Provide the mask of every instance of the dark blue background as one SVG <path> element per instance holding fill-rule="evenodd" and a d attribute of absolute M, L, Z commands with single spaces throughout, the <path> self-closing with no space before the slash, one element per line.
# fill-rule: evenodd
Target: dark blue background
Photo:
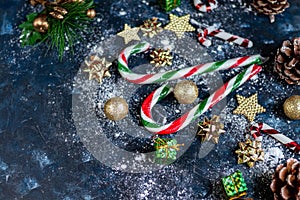
<path fill-rule="evenodd" d="M 110 0 L 96 1 L 96 9 L 100 23 L 94 22 L 91 33 L 85 35 L 86 40 L 76 47 L 76 55 L 66 54 L 61 63 L 58 59 L 56 50 L 52 51 L 45 56 L 47 47 L 43 45 L 21 48 L 19 41 L 20 31 L 17 26 L 25 20 L 25 16 L 35 10 L 26 1 L 20 0 L 4 1 L 0 0 L 0 97 L 1 101 L 0 108 L 0 199 L 145 199 L 139 195 L 148 191 L 148 199 L 207 199 L 212 190 L 221 190 L 216 192 L 215 199 L 225 198 L 220 186 L 216 187 L 212 185 L 211 174 L 216 174 L 216 179 L 223 176 L 224 172 L 218 167 L 219 163 L 228 161 L 231 168 L 238 168 L 234 152 L 223 152 L 221 147 L 216 148 L 208 159 L 196 160 L 193 155 L 200 144 L 197 139 L 186 153 L 171 166 L 155 172 L 144 174 L 132 174 L 112 170 L 96 160 L 85 148 L 76 134 L 76 130 L 72 122 L 71 111 L 72 81 L 92 45 L 98 43 L 101 37 L 106 38 L 117 33 L 123 29 L 123 24 L 127 23 L 131 26 L 139 26 L 146 19 L 155 16 L 168 20 L 168 14 L 161 10 L 155 1 L 148 0 L 149 6 L 141 1 Z M 257 90 L 267 91 L 261 93 L 261 99 L 271 99 L 262 103 L 267 109 L 267 113 L 260 116 L 260 120 L 273 124 L 274 120 L 269 120 L 269 115 L 274 115 L 283 132 L 288 133 L 299 142 L 299 121 L 290 122 L 282 113 L 282 104 L 286 98 L 293 94 L 300 94 L 300 88 L 296 86 L 290 86 L 278 79 L 271 69 L 273 56 L 283 40 L 299 36 L 300 26 L 300 2 L 296 0 L 290 0 L 291 6 L 284 14 L 277 17 L 274 24 L 269 23 L 268 17 L 261 15 L 257 16 L 245 9 L 244 5 L 234 1 L 220 0 L 220 7 L 212 13 L 199 16 L 191 1 L 183 1 L 180 7 L 184 13 L 190 13 L 192 17 L 206 24 L 220 22 L 225 30 L 251 38 L 255 45 L 251 50 L 245 50 L 237 51 L 235 47 L 216 40 L 214 45 L 208 51 L 215 61 L 253 53 L 260 53 L 271 56 L 270 62 L 265 66 L 263 76 L 266 80 L 255 85 Z M 255 199 L 271 199 L 272 195 L 269 189 L 270 178 L 259 175 L 255 177 L 248 177 L 248 168 L 244 166 L 238 166 L 245 174 L 249 183 L 249 194 Z M 126 17 L 117 15 L 123 9 L 127 11 Z M 218 45 L 223 45 L 224 51 L 217 51 Z M 156 183 L 149 186 L 149 180 L 153 180 Z M 231 123 L 227 123 L 225 127 L 230 129 Z M 143 13 L 142 18 L 137 14 Z M 87 49 L 89 43 L 93 44 Z"/>

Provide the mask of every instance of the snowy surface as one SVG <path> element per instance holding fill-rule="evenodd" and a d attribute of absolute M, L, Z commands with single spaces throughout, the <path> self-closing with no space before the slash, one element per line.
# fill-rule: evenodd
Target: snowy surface
<path fill-rule="evenodd" d="M 219 145 L 201 145 L 199 138 L 195 137 L 197 130 L 196 121 L 185 129 L 172 136 L 185 145 L 179 153 L 179 158 L 172 164 L 165 166 L 154 164 L 151 134 L 142 127 L 139 120 L 140 106 L 143 100 L 157 85 L 138 86 L 127 82 L 121 78 L 116 69 L 116 58 L 125 45 L 116 34 L 122 30 L 125 23 L 132 27 L 139 26 L 147 19 L 157 16 L 164 26 L 169 22 L 168 14 L 161 10 L 155 0 L 128 1 L 124 0 L 98 1 L 95 8 L 98 14 L 92 25 L 92 32 L 84 35 L 84 40 L 76 45 L 75 54 L 66 53 L 63 62 L 59 62 L 56 51 L 49 51 L 46 56 L 47 47 L 43 45 L 21 48 L 19 42 L 20 31 L 17 27 L 25 18 L 26 14 L 35 10 L 26 1 L 15 0 L 8 3 L 0 0 L 0 41 L 2 45 L 0 51 L 0 93 L 1 97 L 0 112 L 0 199 L 62 199 L 66 200 L 141 199 L 194 199 L 217 200 L 225 198 L 220 179 L 238 169 L 242 171 L 248 186 L 248 196 L 257 199 L 271 199 L 272 195 L 269 186 L 275 167 L 290 157 L 298 157 L 272 138 L 264 135 L 263 146 L 266 161 L 257 163 L 251 170 L 247 165 L 237 165 L 237 158 L 234 152 L 237 148 L 237 143 L 246 139 L 249 124 L 244 117 L 231 114 L 237 104 L 235 94 L 247 96 L 257 92 L 259 97 L 259 103 L 265 107 L 267 112 L 258 115 L 256 120 L 266 123 L 299 142 L 299 121 L 289 121 L 283 113 L 282 105 L 285 99 L 294 94 L 300 94 L 300 86 L 291 86 L 280 80 L 272 71 L 272 63 L 276 50 L 283 40 L 295 37 L 300 31 L 300 3 L 296 0 L 290 0 L 291 7 L 282 15 L 277 16 L 275 24 L 270 24 L 266 16 L 254 14 L 244 0 L 219 0 L 219 7 L 211 13 L 201 13 L 194 9 L 192 1 L 182 2 L 180 7 L 171 12 L 177 15 L 190 14 L 192 18 L 205 25 L 217 24 L 226 31 L 253 40 L 254 48 L 248 50 L 212 37 L 212 47 L 205 48 L 198 44 L 195 33 L 188 33 L 179 41 L 172 32 L 166 31 L 151 39 L 142 37 L 156 47 L 170 48 L 174 56 L 173 66 L 155 69 L 149 65 L 149 53 L 140 54 L 129 59 L 136 72 L 155 72 L 186 67 L 205 62 L 221 60 L 260 53 L 265 56 L 270 56 L 270 61 L 264 65 L 264 70 L 256 77 L 239 88 L 205 115 L 210 117 L 214 114 L 220 115 L 225 127 L 226 133 L 221 135 Z M 235 69 L 227 71 L 188 78 L 196 82 L 200 92 L 196 103 L 192 105 L 179 105 L 171 94 L 154 108 L 154 115 L 159 122 L 174 120 L 194 105 L 206 97 L 223 83 L 242 70 Z M 110 70 L 112 77 L 103 81 L 101 86 L 94 81 L 88 81 L 87 74 L 82 72 L 84 59 L 95 53 L 113 63 Z M 102 112 L 103 105 L 108 99 L 115 96 L 123 96 L 129 104 L 130 113 L 124 120 L 117 122 L 108 121 Z M 169 83 L 173 86 L 178 80 Z"/>

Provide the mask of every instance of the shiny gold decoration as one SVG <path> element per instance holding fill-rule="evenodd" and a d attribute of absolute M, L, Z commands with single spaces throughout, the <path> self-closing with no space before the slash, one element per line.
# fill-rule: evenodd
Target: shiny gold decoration
<path fill-rule="evenodd" d="M 257 93 L 248 98 L 238 95 L 237 94 L 237 99 L 239 106 L 232 112 L 235 114 L 241 114 L 245 116 L 250 122 L 254 121 L 255 117 L 258 113 L 261 113 L 267 111 L 262 106 L 258 104 L 258 97 Z"/>
<path fill-rule="evenodd" d="M 54 9 L 52 10 L 55 10 L 49 13 L 53 18 L 60 20 L 64 19 L 64 16 L 69 12 L 65 9 L 57 6 L 52 8 Z"/>
<path fill-rule="evenodd" d="M 39 32 L 41 33 L 45 33 L 47 32 L 49 27 L 49 23 L 47 21 L 47 16 L 43 14 L 44 15 L 40 15 L 34 19 L 33 24 L 34 29 Z"/>
<path fill-rule="evenodd" d="M 147 36 L 151 38 L 155 35 L 161 32 L 164 29 L 161 27 L 161 23 L 158 22 L 158 18 L 154 17 L 151 19 L 147 19 L 149 20 L 144 21 L 144 23 L 141 27 L 142 32 L 145 33 L 142 35 Z"/>
<path fill-rule="evenodd" d="M 61 14 L 57 12 L 51 11 L 53 12 L 48 13 L 54 18 L 60 20 L 64 19 L 64 16 Z"/>
<path fill-rule="evenodd" d="M 140 41 L 140 38 L 137 33 L 138 33 L 139 29 L 140 28 L 132 28 L 126 24 L 125 23 L 124 30 L 116 34 L 119 36 L 124 38 L 124 43 L 127 44 L 131 41 L 133 40 L 137 40 Z"/>
<path fill-rule="evenodd" d="M 178 102 L 182 104 L 190 104 L 194 102 L 197 99 L 198 95 L 198 88 L 196 84 L 192 81 L 187 80 L 183 80 L 176 84 L 175 88 L 174 89 L 174 95 Z"/>
<path fill-rule="evenodd" d="M 89 73 L 89 80 L 96 79 L 101 85 L 103 77 L 110 77 L 109 68 L 110 67 L 112 63 L 107 62 L 105 58 L 100 58 L 97 56 L 90 56 L 89 60 L 87 60 L 85 61 L 85 65 L 88 67 L 83 70 L 83 71 Z"/>
<path fill-rule="evenodd" d="M 111 120 L 117 121 L 122 119 L 125 118 L 129 111 L 128 109 L 128 105 L 126 101 L 123 98 L 119 97 L 113 97 L 106 102 L 104 106 L 104 112 L 107 118 Z"/>
<path fill-rule="evenodd" d="M 30 4 L 33 6 L 35 6 L 39 4 L 43 5 L 44 6 L 47 2 L 47 0 L 30 0 Z"/>
<path fill-rule="evenodd" d="M 241 142 L 239 142 L 239 149 L 234 152 L 238 155 L 238 164 L 247 163 L 247 164 L 250 168 L 254 166 L 256 161 L 263 161 L 264 159 L 264 151 L 263 151 L 261 142 L 256 140 L 253 141 L 249 139 L 247 139 L 245 143 Z"/>
<path fill-rule="evenodd" d="M 199 132 L 196 134 L 199 135 L 201 137 L 201 141 L 203 142 L 207 141 L 211 141 L 216 144 L 219 142 L 219 138 L 221 134 L 225 133 L 224 126 L 220 121 L 220 117 L 215 115 L 214 115 L 210 121 L 206 116 L 204 119 L 204 121 L 199 123 L 198 125 L 200 128 Z"/>
<path fill-rule="evenodd" d="M 87 12 L 87 17 L 91 18 L 92 20 L 96 15 L 96 11 L 93 9 L 88 9 Z"/>
<path fill-rule="evenodd" d="M 165 25 L 165 29 L 169 30 L 174 31 L 176 35 L 178 38 L 182 38 L 183 34 L 188 31 L 195 31 L 195 28 L 189 24 L 190 16 L 189 14 L 181 17 L 175 16 L 177 15 L 170 14 L 170 22 L 166 27 Z"/>
<path fill-rule="evenodd" d="M 284 103 L 283 107 L 285 115 L 289 118 L 293 120 L 300 120 L 300 97 L 299 95 L 296 95 L 289 97 Z"/>
<path fill-rule="evenodd" d="M 171 55 L 169 50 L 160 49 L 156 49 L 151 52 L 150 56 L 152 59 L 153 60 L 149 62 L 152 64 L 155 64 L 155 67 L 159 67 L 162 66 L 162 67 L 166 65 L 172 65 L 172 62 L 173 56 Z"/>
<path fill-rule="evenodd" d="M 56 6 L 52 8 L 54 9 L 53 10 L 63 15 L 65 15 L 69 12 L 67 10 L 61 7 Z"/>

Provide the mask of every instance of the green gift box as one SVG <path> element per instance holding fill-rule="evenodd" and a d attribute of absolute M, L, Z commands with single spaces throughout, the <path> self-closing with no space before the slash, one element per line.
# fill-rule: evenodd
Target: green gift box
<path fill-rule="evenodd" d="M 154 140 L 155 156 L 155 162 L 162 164 L 165 164 L 173 162 L 177 157 L 177 151 L 179 151 L 179 146 L 183 146 L 183 144 L 177 144 L 177 140 L 176 139 L 164 138 L 157 138 Z"/>
<path fill-rule="evenodd" d="M 168 12 L 175 8 L 179 6 L 181 2 L 181 0 L 158 0 L 160 5 L 164 10 Z"/>
<path fill-rule="evenodd" d="M 246 192 L 248 189 L 242 174 L 238 169 L 237 171 L 230 175 L 226 177 L 222 178 L 222 181 L 226 194 L 229 199 L 230 200 L 236 199 L 247 194 Z"/>

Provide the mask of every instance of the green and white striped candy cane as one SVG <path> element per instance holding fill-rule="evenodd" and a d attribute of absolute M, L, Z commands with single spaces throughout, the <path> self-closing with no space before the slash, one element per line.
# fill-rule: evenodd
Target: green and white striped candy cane
<path fill-rule="evenodd" d="M 147 84 L 158 83 L 181 78 L 186 78 L 194 75 L 198 75 L 211 72 L 245 66 L 252 64 L 262 64 L 262 59 L 260 55 L 246 56 L 227 60 L 223 61 L 213 62 L 205 64 L 200 64 L 195 66 L 182 69 L 173 70 L 161 73 L 151 74 L 138 74 L 131 71 L 128 66 L 128 59 L 131 55 L 147 51 L 150 47 L 150 43 L 144 42 L 136 45 L 130 46 L 125 48 L 120 54 L 118 60 L 118 68 L 119 72 L 122 76 L 122 77 L 131 82 L 138 84 Z"/>
<path fill-rule="evenodd" d="M 222 86 L 207 98 L 179 118 L 165 125 L 161 125 L 155 122 L 155 121 L 152 117 L 151 111 L 155 104 L 160 100 L 167 96 L 173 89 L 169 87 L 166 84 L 160 87 L 149 95 L 143 102 L 141 110 L 141 114 L 142 122 L 146 129 L 153 133 L 160 134 L 169 134 L 174 133 L 182 129 L 192 122 L 209 109 L 213 107 L 217 103 L 248 80 L 261 71 L 262 67 L 257 65 L 252 65 L 233 78 Z"/>

